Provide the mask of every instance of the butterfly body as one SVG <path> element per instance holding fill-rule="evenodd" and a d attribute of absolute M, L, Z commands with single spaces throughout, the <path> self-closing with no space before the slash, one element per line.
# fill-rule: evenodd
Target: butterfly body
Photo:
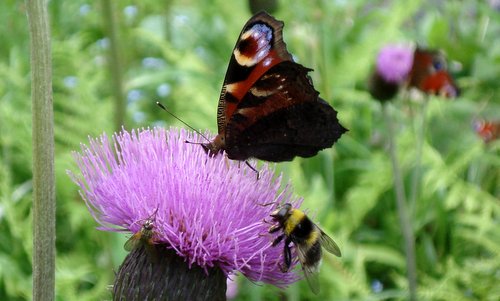
<path fill-rule="evenodd" d="M 314 156 L 318 151 L 330 147 L 347 130 L 337 121 L 337 112 L 326 102 L 319 97 L 319 93 L 315 90 L 307 73 L 312 70 L 294 62 L 282 39 L 282 31 L 283 23 L 262 12 L 250 19 L 243 28 L 232 54 L 219 100 L 218 113 L 218 134 L 213 141 L 202 146 L 213 156 L 224 150 L 230 159 L 239 160 L 254 158 L 275 162 L 292 160 L 295 156 L 306 157 Z"/>

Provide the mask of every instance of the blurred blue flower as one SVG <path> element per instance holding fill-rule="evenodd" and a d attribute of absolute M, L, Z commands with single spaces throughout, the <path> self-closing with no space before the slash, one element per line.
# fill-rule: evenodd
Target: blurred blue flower
<path fill-rule="evenodd" d="M 108 38 L 104 38 L 97 40 L 97 42 L 96 42 L 98 47 L 104 50 L 107 49 L 108 49 L 110 43 Z"/>
<path fill-rule="evenodd" d="M 173 21 L 174 25 L 179 26 L 179 25 L 183 25 L 189 22 L 189 17 L 187 15 L 183 15 L 179 14 L 180 15 L 175 15 Z"/>
<path fill-rule="evenodd" d="M 86 16 L 89 12 L 90 14 L 91 8 L 92 7 L 88 4 L 84 4 L 82 5 L 81 5 L 79 9 L 79 14 L 82 16 Z"/>
<path fill-rule="evenodd" d="M 168 83 L 164 83 L 160 85 L 159 85 L 157 89 L 156 88 L 158 96 L 163 97 L 167 97 L 171 92 L 171 87 Z"/>
<path fill-rule="evenodd" d="M 155 69 L 160 69 L 164 68 L 166 64 L 164 59 L 159 58 L 151 57 L 147 57 L 142 60 L 142 66 L 146 68 Z"/>
<path fill-rule="evenodd" d="M 132 113 L 132 118 L 134 122 L 139 123 L 141 123 L 145 121 L 146 119 L 146 114 L 143 112 L 138 111 L 134 111 L 133 115 Z"/>
<path fill-rule="evenodd" d="M 374 280 L 373 280 L 371 284 L 371 288 L 374 293 L 379 293 L 383 291 L 384 287 L 382 282 L 376 279 Z"/>
<path fill-rule="evenodd" d="M 63 80 L 64 86 L 70 89 L 71 89 L 75 88 L 78 84 L 78 78 L 74 76 L 65 76 Z"/>
<path fill-rule="evenodd" d="M 127 101 L 129 104 L 132 103 L 139 101 L 143 96 L 143 92 L 141 90 L 135 89 L 131 89 L 133 90 L 128 91 L 127 96 Z"/>
<path fill-rule="evenodd" d="M 128 19 L 132 19 L 137 15 L 138 11 L 138 10 L 137 6 L 133 5 L 129 5 L 124 8 L 124 14 Z"/>

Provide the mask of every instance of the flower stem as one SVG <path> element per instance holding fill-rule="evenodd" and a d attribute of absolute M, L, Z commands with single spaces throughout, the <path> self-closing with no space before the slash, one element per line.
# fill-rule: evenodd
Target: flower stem
<path fill-rule="evenodd" d="M 396 153 L 396 148 L 394 140 L 394 127 L 390 112 L 389 111 L 389 104 L 385 103 L 383 106 L 384 117 L 388 126 L 388 133 L 389 151 L 392 164 L 393 173 L 396 197 L 396 202 L 400 225 L 402 230 L 405 243 L 406 262 L 407 268 L 407 274 L 409 285 L 409 295 L 411 301 L 417 300 L 417 281 L 416 270 L 415 245 L 412 227 L 411 218 L 408 213 L 403 181 Z"/>
<path fill-rule="evenodd" d="M 46 1 L 26 0 L 28 22 L 30 27 L 31 49 L 32 131 L 33 157 L 33 300 L 37 301 L 54 300 L 55 274 L 55 214 L 56 210 L 55 199 L 54 145 L 53 109 L 52 98 L 52 77 L 50 32 Z"/>
<path fill-rule="evenodd" d="M 409 204 L 412 211 L 414 210 L 416 204 L 415 203 L 419 193 L 420 189 L 420 184 L 422 168 L 421 164 L 422 158 L 423 148 L 425 133 L 425 124 L 427 108 L 427 104 L 428 100 L 426 99 L 423 104 L 420 114 L 420 123 L 415 126 L 416 140 L 415 170 L 412 178 L 410 195 Z"/>
<path fill-rule="evenodd" d="M 110 0 L 102 0 L 104 28 L 108 37 L 110 47 L 108 53 L 108 60 L 109 72 L 111 77 L 112 87 L 112 91 L 115 105 L 114 112 L 114 130 L 118 133 L 124 125 L 125 119 L 125 113 L 126 109 L 124 99 L 121 57 L 120 52 L 119 41 L 117 35 L 117 24 L 114 7 L 114 2 Z"/>

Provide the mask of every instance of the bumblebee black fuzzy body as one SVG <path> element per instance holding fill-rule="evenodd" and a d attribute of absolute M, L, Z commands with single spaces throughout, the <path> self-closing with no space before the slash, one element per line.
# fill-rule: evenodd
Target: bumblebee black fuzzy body
<path fill-rule="evenodd" d="M 291 204 L 287 203 L 278 208 L 270 214 L 276 224 L 269 228 L 269 233 L 274 233 L 282 229 L 282 233 L 273 241 L 272 245 L 275 246 L 285 239 L 284 248 L 284 262 L 283 271 L 286 272 L 290 268 L 292 261 L 292 255 L 290 243 L 295 245 L 296 251 L 307 281 L 313 292 L 318 294 L 319 290 L 319 282 L 317 276 L 322 255 L 322 247 L 329 252 L 340 257 L 341 253 L 339 248 L 336 243 L 315 224 L 309 219 L 305 213 L 298 209 L 293 208 Z"/>

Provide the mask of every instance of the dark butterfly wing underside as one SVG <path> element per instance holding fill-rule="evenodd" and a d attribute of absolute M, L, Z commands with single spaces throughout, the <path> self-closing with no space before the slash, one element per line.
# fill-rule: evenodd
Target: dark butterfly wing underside
<path fill-rule="evenodd" d="M 251 86 L 266 72 L 274 65 L 283 61 L 292 61 L 292 56 L 288 52 L 282 37 L 283 22 L 278 20 L 264 12 L 260 12 L 252 17 L 244 26 L 239 36 L 231 56 L 221 92 L 218 107 L 218 130 L 219 134 L 223 134 L 227 124 L 241 99 Z"/>
<path fill-rule="evenodd" d="M 308 157 L 316 155 L 318 151 L 331 147 L 346 130 L 339 122 L 337 118 L 337 112 L 327 103 L 318 97 L 319 93 L 314 88 L 307 73 L 311 70 L 291 61 L 284 61 L 273 67 L 267 72 L 251 87 L 237 107 L 226 127 L 226 151 L 230 159 L 243 160 L 249 157 L 253 157 L 268 161 L 291 161 L 295 156 Z"/>

